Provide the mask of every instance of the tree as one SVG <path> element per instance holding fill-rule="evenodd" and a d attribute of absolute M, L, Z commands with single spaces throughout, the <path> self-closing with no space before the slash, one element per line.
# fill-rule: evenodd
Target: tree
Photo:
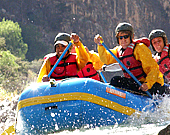
<path fill-rule="evenodd" d="M 7 51 L 0 51 L 0 87 L 8 92 L 12 92 L 17 90 L 18 92 L 22 92 L 23 89 L 31 82 L 35 81 L 35 80 L 37 77 L 37 73 L 42 63 L 42 61 L 34 61 L 33 63 L 26 61 L 21 60 L 21 58 L 18 58 L 12 54 L 11 54 L 9 50 Z"/>
<path fill-rule="evenodd" d="M 17 68 L 18 70 L 19 65 L 15 62 L 16 58 L 15 56 L 10 53 L 10 51 L 1 51 L 0 54 L 1 55 L 0 60 L 0 81 L 1 87 L 9 89 L 11 89 L 12 91 L 13 87 L 12 85 L 11 87 L 11 82 L 16 80 L 16 78 L 18 75 Z"/>
<path fill-rule="evenodd" d="M 23 59 L 25 58 L 25 54 L 27 53 L 28 48 L 27 44 L 23 42 L 23 39 L 21 33 L 22 31 L 18 23 L 16 22 L 15 24 L 13 21 L 9 20 L 5 20 L 5 19 L 4 17 L 1 23 L 0 21 L 0 37 L 4 37 L 6 42 L 6 49 L 10 51 L 13 54 L 18 57 L 21 57 Z"/>
<path fill-rule="evenodd" d="M 4 37 L 0 37 L 0 51 L 6 51 L 7 49 L 6 50 L 5 38 Z"/>

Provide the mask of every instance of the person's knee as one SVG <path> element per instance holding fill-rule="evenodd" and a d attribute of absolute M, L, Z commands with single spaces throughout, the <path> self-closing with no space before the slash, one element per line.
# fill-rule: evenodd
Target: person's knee
<path fill-rule="evenodd" d="M 117 86 L 120 81 L 120 76 L 115 76 L 111 79 L 110 84 L 111 85 Z"/>

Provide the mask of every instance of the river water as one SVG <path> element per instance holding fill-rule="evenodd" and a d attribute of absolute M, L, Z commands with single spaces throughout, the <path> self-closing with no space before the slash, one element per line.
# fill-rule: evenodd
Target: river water
<path fill-rule="evenodd" d="M 166 96 L 162 98 L 162 101 L 154 112 L 150 112 L 149 110 L 148 112 L 142 111 L 139 115 L 139 113 L 134 114 L 134 115 L 129 117 L 125 122 L 120 125 L 117 124 L 113 126 L 101 127 L 96 128 L 92 129 L 88 129 L 85 127 L 77 130 L 71 131 L 63 131 L 59 133 L 54 133 L 57 135 L 90 135 L 94 134 L 95 135 L 99 134 L 108 135 L 158 135 L 159 131 L 167 127 L 170 123 L 170 98 L 169 98 Z M 165 134 L 163 135 L 167 135 L 169 134 Z"/>
<path fill-rule="evenodd" d="M 79 129 L 72 131 L 64 131 L 57 133 L 54 134 L 59 135 L 89 135 L 93 134 L 114 135 L 156 135 L 158 134 L 160 130 L 164 129 L 166 126 L 170 124 L 170 98 L 169 98 L 166 96 L 162 98 L 162 101 L 154 112 L 146 112 L 142 111 L 139 115 L 139 113 L 137 113 L 129 117 L 125 122 L 120 125 L 116 124 L 113 126 L 100 127 L 91 129 L 87 129 L 88 125 L 80 129 Z M 5 100 L 4 100 L 0 102 L 3 107 L 2 106 L 0 112 L 1 118 L 0 127 L 1 125 L 0 134 L 2 133 L 4 128 L 6 128 L 14 123 L 16 115 L 16 112 L 14 108 L 16 107 L 16 100 L 17 100 L 19 96 L 16 97 L 15 96 L 13 101 Z M 3 116 L 3 120 L 2 118 Z"/>
<path fill-rule="evenodd" d="M 145 125 L 140 125 L 139 127 L 133 126 L 123 125 L 115 127 L 109 127 L 97 128 L 88 130 L 82 129 L 71 132 L 69 131 L 64 131 L 57 134 L 55 135 L 89 135 L 87 134 L 91 135 L 93 134 L 95 135 L 99 134 L 99 135 L 103 134 L 101 135 L 157 135 L 161 129 L 165 128 L 166 127 L 165 125 L 167 124 L 160 126 L 161 125 L 151 124 L 147 124 Z"/>

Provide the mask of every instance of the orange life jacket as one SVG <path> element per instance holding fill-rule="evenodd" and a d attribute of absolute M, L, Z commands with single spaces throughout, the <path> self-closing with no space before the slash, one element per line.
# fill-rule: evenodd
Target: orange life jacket
<path fill-rule="evenodd" d="M 55 69 L 53 73 L 51 74 L 50 78 L 55 78 L 53 79 L 59 80 L 72 77 L 78 77 L 77 72 L 77 68 L 76 55 L 70 54 L 68 56 L 60 61 L 58 65 Z M 51 70 L 53 66 L 54 66 L 58 59 L 57 56 L 52 56 L 54 57 L 50 57 L 49 59 L 51 63 Z"/>
<path fill-rule="evenodd" d="M 127 48 L 126 50 L 122 51 L 122 49 L 118 50 L 118 57 L 122 63 L 126 66 L 133 75 L 139 80 L 144 77 L 145 79 L 146 75 L 145 72 L 143 70 L 142 65 L 140 61 L 136 60 L 133 54 L 135 46 L 135 44 L 131 43 Z M 122 68 L 123 72 L 125 77 L 130 78 L 132 77 Z"/>
<path fill-rule="evenodd" d="M 166 45 L 163 49 L 163 50 L 161 54 L 160 60 L 158 60 L 159 70 L 160 68 L 161 73 L 163 73 L 166 79 L 170 80 L 170 61 L 169 52 L 169 48 L 170 44 Z"/>
<path fill-rule="evenodd" d="M 88 62 L 85 67 L 78 72 L 79 79 L 80 78 L 86 77 L 84 78 L 90 78 L 100 81 L 100 79 L 99 75 L 95 69 L 94 68 L 92 62 Z"/>

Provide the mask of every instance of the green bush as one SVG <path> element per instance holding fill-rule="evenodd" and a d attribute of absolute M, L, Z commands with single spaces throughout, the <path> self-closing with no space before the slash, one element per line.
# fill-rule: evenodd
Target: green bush
<path fill-rule="evenodd" d="M 4 37 L 0 37 L 0 51 L 6 51 L 7 49 L 6 50 L 5 38 Z"/>
<path fill-rule="evenodd" d="M 5 19 L 4 17 L 1 23 L 0 21 L 0 37 L 4 37 L 5 39 L 6 45 L 6 49 L 10 51 L 13 54 L 18 57 L 21 57 L 23 59 L 25 58 L 25 54 L 26 54 L 28 49 L 27 44 L 23 42 L 22 36 L 21 33 L 22 31 L 18 23 L 16 22 L 15 24 L 13 21 L 9 20 L 5 20 Z"/>
<path fill-rule="evenodd" d="M 37 77 L 37 73 L 34 72 L 38 72 L 38 68 L 40 68 L 40 67 L 42 63 L 41 61 L 35 61 L 32 63 L 33 62 L 24 61 L 20 58 L 18 58 L 12 54 L 11 55 L 10 51 L 0 51 L 0 87 L 8 92 L 12 92 L 16 91 L 20 92 L 31 82 L 35 82 L 35 81 Z M 37 67 L 34 71 L 33 71 L 35 64 Z M 38 63 L 40 64 L 37 64 Z"/>
<path fill-rule="evenodd" d="M 8 92 L 12 92 L 16 91 L 20 92 L 29 84 L 36 81 L 39 70 L 42 64 L 42 60 L 34 60 L 34 59 L 42 56 L 40 56 L 41 48 L 46 49 L 47 51 L 46 47 L 43 48 L 43 43 L 40 42 L 39 34 L 33 25 L 27 27 L 25 33 L 25 37 L 30 45 L 31 50 L 30 50 L 29 54 L 31 57 L 31 62 L 25 60 L 25 57 L 28 49 L 27 44 L 24 43 L 21 34 L 21 29 L 18 24 L 19 23 L 15 23 L 12 21 L 3 19 L 0 23 L 0 89 L 6 90 Z"/>

